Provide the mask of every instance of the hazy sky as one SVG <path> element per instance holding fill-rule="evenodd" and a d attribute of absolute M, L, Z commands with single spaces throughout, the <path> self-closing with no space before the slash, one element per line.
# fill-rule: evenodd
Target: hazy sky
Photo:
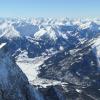
<path fill-rule="evenodd" d="M 65 17 L 65 16 L 70 18 L 85 17 L 100 17 L 100 0 L 0 0 L 0 17 L 16 17 L 20 16 L 35 17 Z"/>

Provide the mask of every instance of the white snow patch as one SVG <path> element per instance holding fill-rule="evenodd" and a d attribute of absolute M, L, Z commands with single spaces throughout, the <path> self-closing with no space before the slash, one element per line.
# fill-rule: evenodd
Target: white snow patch
<path fill-rule="evenodd" d="M 60 51 L 64 51 L 64 47 L 62 46 L 60 46 L 59 49 Z"/>
<path fill-rule="evenodd" d="M 47 58 L 41 57 L 34 57 L 36 58 L 31 59 L 33 58 L 29 58 L 19 59 L 21 60 L 18 59 L 16 63 L 17 63 L 17 64 L 22 70 L 26 75 L 29 81 L 29 82 L 35 80 L 38 76 L 39 70 L 38 72 L 39 68 L 39 67 L 42 63 L 43 65 L 44 60 L 48 59 Z"/>
<path fill-rule="evenodd" d="M 46 30 L 42 28 L 42 29 L 39 30 L 39 31 L 34 34 L 34 36 L 37 40 L 38 39 L 45 34 L 46 34 Z"/>
<path fill-rule="evenodd" d="M 46 28 L 42 28 L 37 32 L 34 34 L 34 37 L 37 39 L 41 39 L 41 37 L 45 36 L 49 36 L 50 38 L 51 39 L 56 40 L 57 38 L 58 33 L 56 32 L 55 31 L 51 26 L 47 26 Z"/>
<path fill-rule="evenodd" d="M 1 43 L 0 45 L 0 49 L 6 45 L 6 43 Z"/>
<path fill-rule="evenodd" d="M 4 23 L 0 25 L 0 38 L 3 37 L 5 37 L 9 39 L 16 37 L 20 37 L 20 33 L 19 32 L 15 30 L 14 26 L 12 24 L 5 21 Z"/>
<path fill-rule="evenodd" d="M 81 90 L 77 89 L 75 90 L 79 93 L 83 92 Z"/>

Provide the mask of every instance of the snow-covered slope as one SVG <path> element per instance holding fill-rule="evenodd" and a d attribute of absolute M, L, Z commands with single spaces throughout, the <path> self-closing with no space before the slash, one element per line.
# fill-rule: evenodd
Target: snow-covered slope
<path fill-rule="evenodd" d="M 100 68 L 100 37 L 96 38 L 94 41 L 94 45 L 92 46 L 93 50 L 95 53 L 97 58 L 98 64 L 98 68 Z"/>
<path fill-rule="evenodd" d="M 7 38 L 8 39 L 16 38 L 20 36 L 19 32 L 14 29 L 14 25 L 13 27 L 10 23 L 7 22 L 3 22 L 5 23 L 0 24 L 0 38 L 3 37 Z"/>
<path fill-rule="evenodd" d="M 1 43 L 0 45 L 0 49 L 1 49 L 7 44 L 5 43 Z"/>
<path fill-rule="evenodd" d="M 59 33 L 57 32 L 58 31 L 54 29 L 50 26 L 45 27 L 47 28 L 42 28 L 37 32 L 34 34 L 34 36 L 36 39 L 40 39 L 44 37 L 45 38 L 50 38 L 52 40 L 56 41 L 57 37 L 58 39 Z"/>

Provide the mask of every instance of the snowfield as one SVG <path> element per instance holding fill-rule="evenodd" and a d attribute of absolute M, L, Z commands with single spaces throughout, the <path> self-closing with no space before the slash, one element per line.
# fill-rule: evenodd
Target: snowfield
<path fill-rule="evenodd" d="M 20 60 L 18 59 L 16 63 L 17 63 L 17 64 L 26 75 L 29 81 L 29 82 L 33 81 L 38 78 L 39 68 L 40 65 L 44 63 L 43 62 L 48 58 L 45 58 L 41 56 L 42 57 L 29 58 L 25 58 Z"/>
<path fill-rule="evenodd" d="M 50 57 L 46 56 L 48 57 L 39 56 L 41 57 L 29 58 L 23 58 L 25 59 L 18 58 L 16 62 L 17 64 L 20 68 L 25 74 L 27 76 L 28 80 L 30 83 L 30 84 L 34 85 L 38 85 L 45 88 L 48 86 L 60 84 L 64 85 L 62 84 L 66 84 L 68 83 L 59 81 L 55 80 L 52 80 L 41 78 L 38 77 L 39 71 L 39 66 L 43 64 L 45 60 L 46 60 Z"/>

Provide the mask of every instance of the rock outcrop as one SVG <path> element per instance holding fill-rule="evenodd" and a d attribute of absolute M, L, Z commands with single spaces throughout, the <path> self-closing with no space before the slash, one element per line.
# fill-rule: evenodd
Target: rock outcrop
<path fill-rule="evenodd" d="M 7 47 L 5 46 L 7 45 L 3 46 L 0 50 L 0 100 L 35 100 L 36 96 L 34 94 L 35 87 L 31 86 L 28 81 L 27 77 L 25 75 L 21 70 L 16 64 L 14 58 L 10 55 L 8 51 L 9 51 Z"/>

